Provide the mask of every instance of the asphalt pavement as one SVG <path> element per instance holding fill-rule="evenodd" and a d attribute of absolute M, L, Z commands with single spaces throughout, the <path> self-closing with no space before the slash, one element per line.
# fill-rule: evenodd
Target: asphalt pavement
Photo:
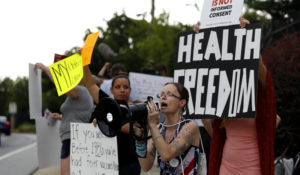
<path fill-rule="evenodd" d="M 38 159 L 37 150 L 36 135 L 32 134 L 15 134 L 15 133 L 10 136 L 1 136 L 2 143 L 0 147 L 0 165 L 1 175 L 60 175 L 60 167 L 58 166 L 40 169 L 38 169 Z M 148 172 L 142 172 L 141 175 L 155 175 L 159 174 L 159 169 L 156 163 L 155 163 L 152 169 Z"/>
<path fill-rule="evenodd" d="M 39 169 L 31 175 L 60 175 L 60 167 L 51 167 L 49 168 Z M 141 175 L 158 175 L 159 173 L 159 169 L 157 165 L 158 164 L 155 164 L 152 169 L 148 172 L 142 172 Z"/>
<path fill-rule="evenodd" d="M 37 146 L 35 140 L 35 135 L 29 134 L 12 134 L 11 136 L 1 137 L 2 141 L 0 154 L 0 174 L 3 175 L 30 175 L 36 170 L 38 166 L 37 153 Z"/>

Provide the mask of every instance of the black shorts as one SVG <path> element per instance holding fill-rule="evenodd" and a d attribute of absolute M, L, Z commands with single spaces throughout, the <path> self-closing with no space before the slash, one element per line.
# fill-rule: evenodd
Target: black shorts
<path fill-rule="evenodd" d="M 62 159 L 67 158 L 70 154 L 70 139 L 65 139 L 67 140 L 63 140 L 62 143 L 61 154 L 60 158 Z"/>

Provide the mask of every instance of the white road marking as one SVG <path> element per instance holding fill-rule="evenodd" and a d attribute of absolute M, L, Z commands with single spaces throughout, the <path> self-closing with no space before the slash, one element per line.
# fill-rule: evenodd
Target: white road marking
<path fill-rule="evenodd" d="M 31 148 L 37 145 L 36 143 L 31 143 L 33 144 L 27 145 L 27 146 L 14 151 L 6 154 L 2 156 L 0 156 L 0 161 L 14 155 L 26 150 Z"/>

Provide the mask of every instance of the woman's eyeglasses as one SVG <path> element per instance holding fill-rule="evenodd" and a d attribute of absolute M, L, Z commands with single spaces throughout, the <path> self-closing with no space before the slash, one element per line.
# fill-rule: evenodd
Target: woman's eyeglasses
<path fill-rule="evenodd" d="M 180 100 L 181 98 L 173 94 L 157 94 L 157 98 L 167 98 L 172 97 L 176 98 Z"/>

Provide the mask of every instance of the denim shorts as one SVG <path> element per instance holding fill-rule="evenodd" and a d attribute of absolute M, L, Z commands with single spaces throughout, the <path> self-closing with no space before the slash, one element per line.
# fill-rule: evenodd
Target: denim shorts
<path fill-rule="evenodd" d="M 62 159 L 67 158 L 70 154 L 70 139 L 65 139 L 67 140 L 63 140 L 62 143 L 61 154 L 60 158 Z"/>

